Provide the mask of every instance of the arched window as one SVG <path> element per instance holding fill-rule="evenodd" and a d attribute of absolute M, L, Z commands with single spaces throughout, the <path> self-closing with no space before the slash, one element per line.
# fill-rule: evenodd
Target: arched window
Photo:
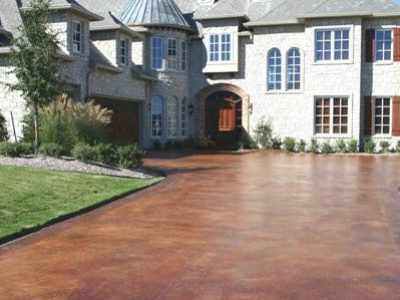
<path fill-rule="evenodd" d="M 179 120 L 179 99 L 175 96 L 169 98 L 167 104 L 167 133 L 168 137 L 174 138 L 178 136 Z"/>
<path fill-rule="evenodd" d="M 301 59 L 300 50 L 297 48 L 290 48 L 287 54 L 287 90 L 299 90 L 301 85 Z"/>
<path fill-rule="evenodd" d="M 152 130 L 152 137 L 162 137 L 163 129 L 163 109 L 164 111 L 163 104 L 163 98 L 160 96 L 153 96 L 151 100 L 151 110 Z"/>
<path fill-rule="evenodd" d="M 274 48 L 269 51 L 268 56 L 268 90 L 280 90 L 282 85 L 282 61 L 280 49 Z"/>
<path fill-rule="evenodd" d="M 181 137 L 186 137 L 187 135 L 187 98 L 185 97 L 181 100 L 180 115 L 180 131 Z"/>

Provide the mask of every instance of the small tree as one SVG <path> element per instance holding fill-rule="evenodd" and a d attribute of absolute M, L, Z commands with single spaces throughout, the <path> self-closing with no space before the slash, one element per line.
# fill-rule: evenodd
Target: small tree
<path fill-rule="evenodd" d="M 12 52 L 11 57 L 11 61 L 14 67 L 13 72 L 19 81 L 15 84 L 11 84 L 10 88 L 21 92 L 25 99 L 27 108 L 34 114 L 35 139 L 35 153 L 38 154 L 39 140 L 39 109 L 48 104 L 59 94 L 62 88 L 62 84 L 58 72 L 56 50 L 57 52 L 57 34 L 50 32 L 48 28 L 49 5 L 47 0 L 31 0 L 31 9 L 23 12 L 24 26 L 19 27 L 20 36 L 15 40 L 15 48 Z"/>

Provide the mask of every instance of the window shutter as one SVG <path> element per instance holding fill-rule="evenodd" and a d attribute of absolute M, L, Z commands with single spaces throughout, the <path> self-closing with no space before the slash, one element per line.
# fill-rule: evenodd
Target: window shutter
<path fill-rule="evenodd" d="M 392 102 L 392 135 L 395 136 L 400 136 L 400 96 L 394 96 Z"/>
<path fill-rule="evenodd" d="M 375 30 L 373 29 L 367 29 L 366 32 L 366 62 L 374 62 L 375 58 Z"/>
<path fill-rule="evenodd" d="M 393 57 L 394 61 L 400 61 L 400 28 L 395 28 L 394 31 L 394 53 Z"/>
<path fill-rule="evenodd" d="M 369 96 L 367 97 L 365 97 L 365 110 L 364 123 L 364 135 L 367 136 L 371 136 L 372 134 L 372 120 L 373 102 L 373 98 Z"/>

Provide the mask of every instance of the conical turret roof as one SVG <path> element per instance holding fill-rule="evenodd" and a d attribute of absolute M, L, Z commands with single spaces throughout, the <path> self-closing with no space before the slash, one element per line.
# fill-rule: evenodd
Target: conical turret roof
<path fill-rule="evenodd" d="M 173 0 L 130 0 L 121 14 L 121 21 L 127 25 L 159 25 L 182 28 L 186 29 L 190 29 L 190 25 L 188 24 L 179 8 Z"/>

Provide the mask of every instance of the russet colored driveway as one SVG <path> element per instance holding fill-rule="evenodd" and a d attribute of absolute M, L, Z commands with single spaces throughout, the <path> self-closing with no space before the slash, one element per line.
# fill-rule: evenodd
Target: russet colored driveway
<path fill-rule="evenodd" d="M 400 199 L 398 193 L 400 182 L 400 158 L 335 156 L 291 155 L 283 153 L 266 152 L 240 155 L 221 154 L 147 159 L 146 164 L 167 170 L 169 177 L 159 185 L 80 217 L 64 222 L 19 241 L 0 248 L 0 299 L 264 299 L 400 299 Z"/>

